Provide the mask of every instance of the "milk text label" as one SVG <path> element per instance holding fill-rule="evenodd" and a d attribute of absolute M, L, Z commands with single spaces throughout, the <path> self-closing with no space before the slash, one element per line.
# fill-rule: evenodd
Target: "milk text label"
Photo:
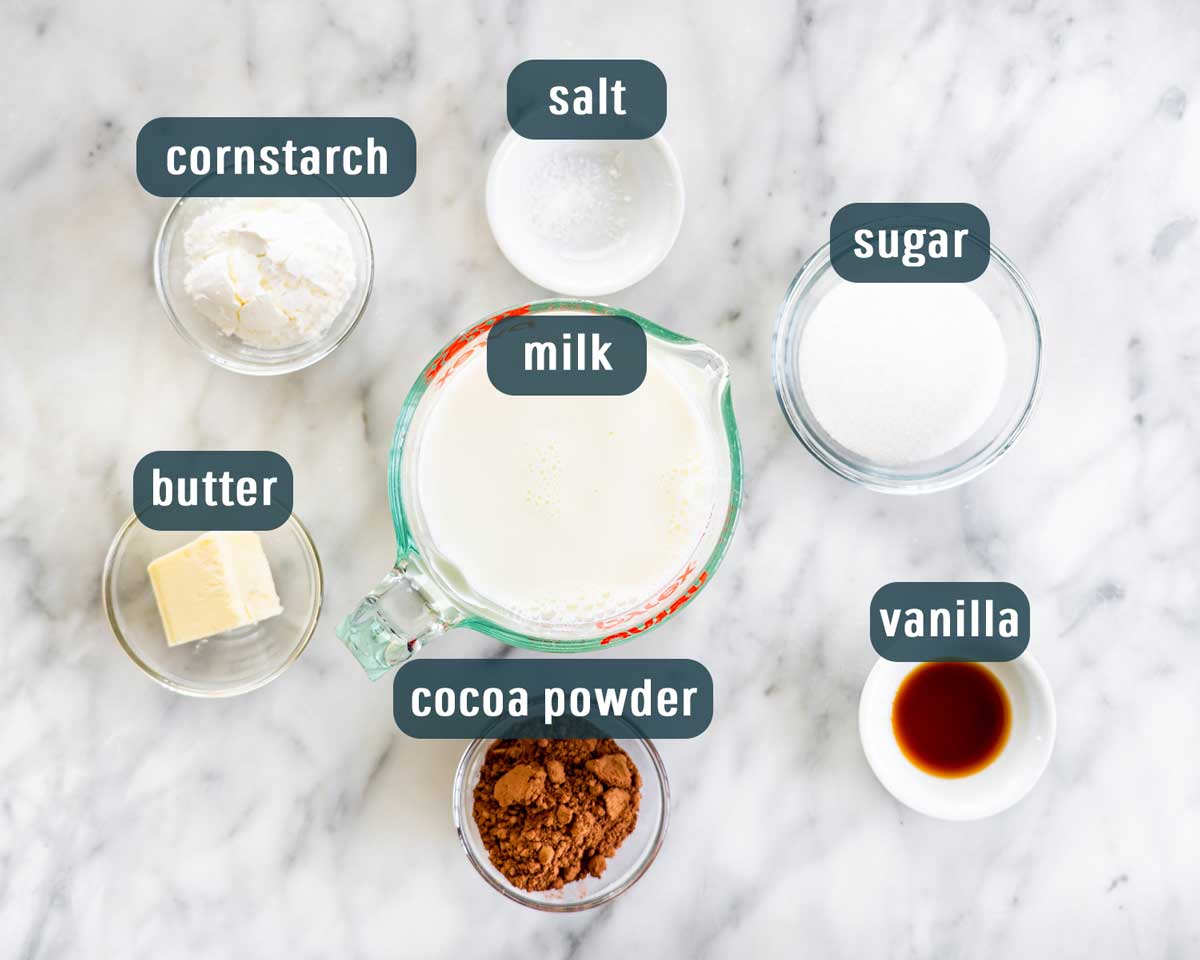
<path fill-rule="evenodd" d="M 515 396 L 617 396 L 631 393 L 641 385 L 646 376 L 647 354 L 646 334 L 640 325 L 630 317 L 619 315 L 554 315 L 540 314 L 508 317 L 494 325 L 488 333 L 487 374 L 492 383 L 500 392 Z"/>

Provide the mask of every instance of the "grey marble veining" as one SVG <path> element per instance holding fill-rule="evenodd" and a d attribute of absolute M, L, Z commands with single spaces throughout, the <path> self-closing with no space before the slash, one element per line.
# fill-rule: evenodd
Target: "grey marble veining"
<path fill-rule="evenodd" d="M 0 83 L 6 134 L 0 165 L 0 324 L 0 610 L 0 954 L 9 957 L 757 956 L 870 957 L 1190 957 L 1200 955 L 1200 770 L 1192 759 L 1200 727 L 1200 269 L 1200 10 L 1185 2 L 684 4 L 617 2 L 599 7 L 544 3 L 6 4 L 0 15 Z M 494 310 L 540 295 L 495 249 L 481 202 L 488 159 L 505 131 L 503 84 L 511 67 L 530 56 L 649 57 L 669 77 L 668 135 L 686 176 L 688 210 L 679 243 L 659 271 L 612 300 L 707 341 L 731 360 L 747 471 L 745 515 L 724 568 L 687 615 L 612 655 L 697 656 L 717 679 L 717 720 L 700 740 L 662 744 L 674 791 L 671 829 L 659 860 L 634 890 L 601 912 L 550 918 L 505 902 L 474 875 L 451 829 L 450 784 L 462 744 L 409 741 L 393 728 L 388 684 L 370 685 L 331 633 L 337 618 L 384 572 L 392 554 L 383 472 L 393 419 L 419 366 L 456 331 Z M 769 385 L 770 331 L 786 285 L 844 202 L 949 198 L 977 203 L 1037 294 L 1048 338 L 1045 394 L 1025 437 L 995 469 L 963 489 L 921 498 L 892 498 L 854 488 L 821 469 L 789 434 Z M 144 194 L 133 176 L 133 141 L 142 123 L 158 114 L 400 115 L 419 137 L 419 177 L 405 197 L 361 203 L 376 247 L 378 278 L 369 316 L 332 358 L 288 378 L 244 379 L 209 366 L 171 331 L 154 296 L 149 250 L 167 203 Z M 203 447 L 278 449 L 296 467 L 299 513 L 314 532 L 328 573 L 322 628 L 299 664 L 271 687 L 231 702 L 192 702 L 156 688 L 123 657 L 104 624 L 97 591 L 103 553 L 128 509 L 132 466 L 149 449 Z M 868 597 L 891 579 L 1011 578 L 1032 598 L 1035 651 L 1055 686 L 1059 711 L 1058 747 L 1043 781 L 1020 806 L 980 824 L 941 824 L 899 807 L 872 778 L 857 741 L 857 694 L 874 658 L 864 631 Z M 445 653 L 492 654 L 494 642 L 460 631 L 439 641 Z"/>

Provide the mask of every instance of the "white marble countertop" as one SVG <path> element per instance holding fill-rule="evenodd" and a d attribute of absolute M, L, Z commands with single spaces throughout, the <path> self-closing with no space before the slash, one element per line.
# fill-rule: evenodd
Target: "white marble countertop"
<path fill-rule="evenodd" d="M 541 2 L 181 4 L 6 4 L 0 16 L 0 74 L 6 134 L 1 164 L 0 601 L 6 614 L 0 677 L 0 955 L 7 957 L 393 957 L 1191 957 L 1200 955 L 1200 770 L 1192 759 L 1200 728 L 1200 230 L 1200 10 L 1184 3 L 780 3 L 739 10 L 721 2 L 618 3 L 599 8 Z M 693 609 L 616 655 L 696 656 L 717 680 L 716 722 L 699 740 L 660 743 L 673 783 L 672 823 L 662 855 L 637 887 L 610 907 L 577 916 L 544 916 L 502 900 L 469 867 L 451 827 L 450 785 L 462 742 L 413 742 L 392 725 L 389 683 L 369 684 L 332 629 L 392 559 L 383 467 L 393 420 L 420 365 L 456 331 L 491 311 L 540 295 L 495 248 L 483 216 L 483 183 L 489 156 L 505 132 L 504 81 L 516 62 L 541 55 L 652 58 L 669 77 L 668 135 L 685 173 L 689 206 L 679 243 L 659 271 L 612 300 L 703 339 L 730 358 L 746 457 L 746 509 L 726 565 Z M 1023 268 L 1041 304 L 1049 346 L 1045 392 L 1026 436 L 986 477 L 944 495 L 900 499 L 858 489 L 824 471 L 788 432 L 769 385 L 770 328 L 788 282 L 844 202 L 888 199 L 967 199 L 989 213 L 995 242 Z M 133 140 L 144 121 L 159 115 L 399 115 L 419 137 L 418 181 L 403 198 L 363 201 L 379 268 L 370 314 L 332 358 L 286 378 L 246 379 L 211 367 L 170 329 L 154 296 L 149 251 L 167 202 L 145 195 L 134 178 Z M 326 615 L 305 657 L 271 687 L 230 702 L 194 702 L 156 687 L 122 655 L 103 621 L 97 589 L 104 552 L 129 507 L 132 467 L 147 450 L 195 447 L 277 449 L 296 467 L 299 514 L 312 529 L 327 568 Z M 1050 769 L 1026 801 L 988 822 L 934 822 L 898 806 L 870 774 L 857 740 L 857 695 L 872 662 L 865 607 L 878 585 L 903 579 L 1013 579 L 1032 598 L 1035 651 L 1057 691 L 1060 734 Z M 491 654 L 495 642 L 461 631 L 440 641 L 442 654 Z"/>

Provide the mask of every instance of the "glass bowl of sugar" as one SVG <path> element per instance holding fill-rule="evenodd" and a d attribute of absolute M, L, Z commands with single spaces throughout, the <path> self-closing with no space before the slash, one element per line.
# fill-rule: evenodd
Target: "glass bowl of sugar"
<path fill-rule="evenodd" d="M 1043 336 L 1030 288 L 1010 260 L 992 245 L 985 273 L 970 283 L 851 283 L 837 275 L 827 243 L 806 262 L 790 285 L 776 324 L 773 342 L 773 378 L 779 403 L 793 432 L 820 462 L 842 477 L 881 492 L 916 494 L 948 489 L 978 476 L 1011 447 L 1031 417 L 1041 382 Z"/>

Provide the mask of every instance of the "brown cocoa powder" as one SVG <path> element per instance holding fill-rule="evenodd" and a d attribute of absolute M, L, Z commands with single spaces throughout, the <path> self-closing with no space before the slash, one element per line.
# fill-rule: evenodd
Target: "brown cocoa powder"
<path fill-rule="evenodd" d="M 559 740 L 503 740 L 496 741 L 486 755 L 474 793 L 473 815 L 492 863 L 515 887 L 529 891 L 556 889 L 585 876 L 602 876 L 608 861 L 636 826 L 643 779 L 630 757 L 611 739 Z"/>

